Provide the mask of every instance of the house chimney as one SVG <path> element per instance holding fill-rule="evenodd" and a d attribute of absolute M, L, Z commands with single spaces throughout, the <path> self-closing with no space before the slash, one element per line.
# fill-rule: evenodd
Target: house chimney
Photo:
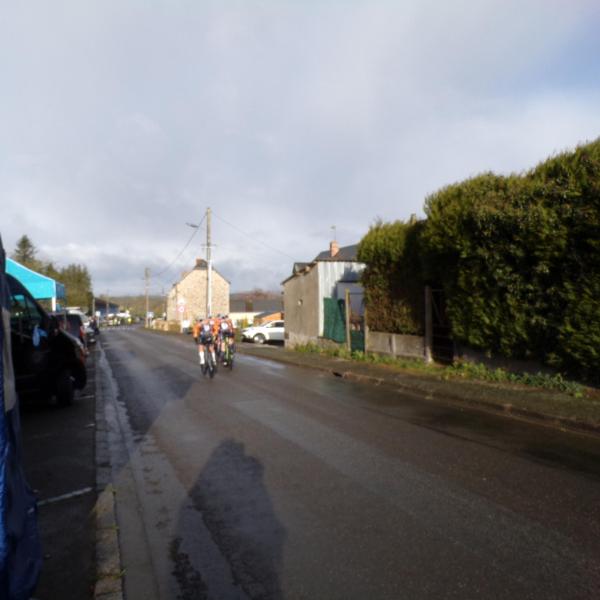
<path fill-rule="evenodd" d="M 339 250 L 339 246 L 337 242 L 338 241 L 333 241 L 331 242 L 330 243 L 330 257 L 334 257 L 338 254 Z"/>

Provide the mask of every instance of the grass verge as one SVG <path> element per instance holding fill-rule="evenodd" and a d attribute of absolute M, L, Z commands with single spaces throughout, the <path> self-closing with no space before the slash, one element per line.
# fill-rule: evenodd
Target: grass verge
<path fill-rule="evenodd" d="M 438 377 L 445 380 L 457 379 L 521 385 L 563 392 L 575 398 L 583 398 L 586 394 L 587 388 L 580 383 L 566 379 L 559 373 L 551 375 L 539 372 L 534 374 L 526 373 L 514 373 L 501 368 L 492 369 L 482 364 L 460 361 L 448 366 L 440 365 L 435 363 L 431 364 L 415 359 L 406 359 L 357 351 L 348 351 L 345 347 L 329 348 L 322 348 L 315 344 L 295 345 L 294 350 L 301 353 L 316 354 L 356 361 L 389 366 L 399 370 L 404 370 Z"/>

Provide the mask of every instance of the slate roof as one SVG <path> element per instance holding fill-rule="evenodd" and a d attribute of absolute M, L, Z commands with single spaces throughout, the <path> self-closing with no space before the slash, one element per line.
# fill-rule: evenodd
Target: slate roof
<path fill-rule="evenodd" d="M 196 270 L 207 270 L 208 266 L 207 261 L 203 259 L 197 258 L 195 263 L 192 269 L 188 271 L 184 271 L 178 283 L 180 283 L 189 275 Z M 229 284 L 232 283 L 227 279 L 217 270 L 213 263 L 212 268 L 212 273 L 215 274 L 215 273 Z M 178 284 L 176 283 L 171 287 L 174 287 Z"/>
<path fill-rule="evenodd" d="M 295 262 L 293 266 L 293 273 L 295 274 L 303 270 L 308 266 L 311 264 L 307 262 Z"/>
<path fill-rule="evenodd" d="M 342 247 L 341 246 L 335 256 L 331 256 L 330 250 L 323 251 L 315 257 L 314 262 L 319 261 L 342 262 L 358 262 L 357 255 L 358 244 Z"/>
<path fill-rule="evenodd" d="M 293 266 L 292 274 L 283 281 L 282 280 L 282 285 L 293 278 L 302 271 L 310 269 L 313 266 L 319 261 L 328 262 L 359 262 L 357 256 L 358 244 L 341 247 L 340 248 L 335 256 L 331 256 L 330 250 L 326 250 L 318 254 L 313 261 L 307 263 L 303 262 L 296 262 Z M 345 282 L 351 282 L 350 280 Z"/>

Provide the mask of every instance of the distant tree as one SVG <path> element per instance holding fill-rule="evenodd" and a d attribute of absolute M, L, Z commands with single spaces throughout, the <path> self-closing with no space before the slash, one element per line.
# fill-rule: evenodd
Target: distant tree
<path fill-rule="evenodd" d="M 40 262 L 36 259 L 37 249 L 27 235 L 23 235 L 17 242 L 15 249 L 11 256 L 14 260 L 27 267 L 36 270 L 40 268 Z"/>
<path fill-rule="evenodd" d="M 64 284 L 66 292 L 66 302 L 68 306 L 80 306 L 82 309 L 87 310 L 91 301 L 92 289 L 91 278 L 87 269 L 84 265 L 75 264 L 71 264 L 60 270 L 57 279 Z"/>
<path fill-rule="evenodd" d="M 85 310 L 91 309 L 93 298 L 91 278 L 86 266 L 79 264 L 71 264 L 63 268 L 58 267 L 51 261 L 42 261 L 37 258 L 37 250 L 33 243 L 27 235 L 23 235 L 17 242 L 15 250 L 10 257 L 27 267 L 64 284 L 66 293 L 66 305 L 71 306 L 78 306 Z"/>
<path fill-rule="evenodd" d="M 39 271 L 43 274 L 51 278 L 60 282 L 60 270 L 55 266 L 53 262 L 49 261 L 50 262 L 45 262 L 41 264 Z"/>

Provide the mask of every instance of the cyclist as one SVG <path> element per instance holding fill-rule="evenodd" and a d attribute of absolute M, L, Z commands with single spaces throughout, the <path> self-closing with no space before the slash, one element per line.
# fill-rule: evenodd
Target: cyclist
<path fill-rule="evenodd" d="M 212 317 L 210 316 L 205 320 L 197 319 L 193 332 L 194 338 L 198 346 L 199 362 L 204 372 L 207 366 L 205 363 L 205 350 L 208 349 L 212 357 L 213 363 L 216 364 L 214 327 L 212 321 Z"/>
<path fill-rule="evenodd" d="M 229 346 L 230 353 L 233 353 L 234 333 L 234 329 L 233 324 L 231 320 L 228 315 L 223 315 L 220 321 L 219 329 L 220 339 L 220 350 L 221 356 L 226 357 L 226 346 Z M 224 364 L 226 365 L 228 361 L 224 360 Z"/>
<path fill-rule="evenodd" d="M 192 329 L 192 334 L 195 344 L 199 344 L 200 333 L 201 329 L 202 318 L 199 315 L 194 321 L 194 323 Z"/>
<path fill-rule="evenodd" d="M 216 316 L 210 318 L 211 327 L 213 332 L 214 345 L 217 358 L 218 360 L 220 357 L 221 346 L 220 339 L 220 327 L 221 315 L 217 314 Z"/>

